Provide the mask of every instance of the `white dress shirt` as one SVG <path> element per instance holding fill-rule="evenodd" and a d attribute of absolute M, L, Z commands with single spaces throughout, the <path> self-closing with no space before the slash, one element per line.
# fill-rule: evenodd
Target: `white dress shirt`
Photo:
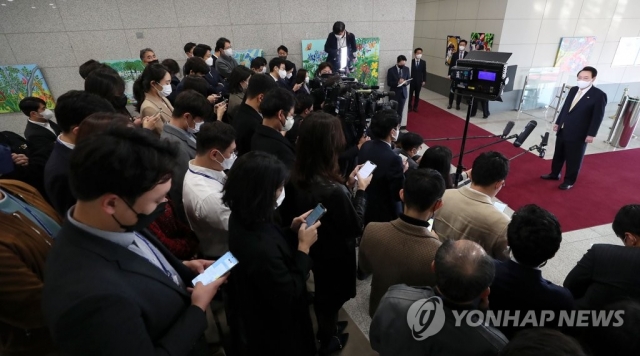
<path fill-rule="evenodd" d="M 226 173 L 194 165 L 193 160 L 189 162 L 189 169 L 186 173 L 183 185 L 183 203 L 189 224 L 199 239 L 201 250 L 206 257 L 216 257 L 221 256 L 228 251 L 228 224 L 231 211 L 222 201 L 222 191 L 226 177 Z"/>
<path fill-rule="evenodd" d="M 72 150 L 75 148 L 75 144 L 73 144 L 66 142 L 61 139 L 61 135 L 59 135 L 57 139 L 57 141 L 68 148 Z"/>
<path fill-rule="evenodd" d="M 48 121 L 46 122 L 40 122 L 34 121 L 30 119 L 28 119 L 28 122 L 41 126 L 47 129 L 53 133 L 55 134 L 55 132 L 53 128 L 51 126 Z"/>

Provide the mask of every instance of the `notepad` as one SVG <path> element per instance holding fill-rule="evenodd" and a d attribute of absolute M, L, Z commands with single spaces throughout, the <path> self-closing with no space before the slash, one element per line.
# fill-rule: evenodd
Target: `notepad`
<path fill-rule="evenodd" d="M 504 212 L 507 207 L 507 204 L 502 203 L 498 202 L 494 202 L 493 204 L 500 212 Z"/>
<path fill-rule="evenodd" d="M 413 78 L 409 78 L 411 79 L 404 80 L 406 81 L 401 84 L 398 84 L 397 88 L 398 87 L 399 87 L 407 85 Z"/>

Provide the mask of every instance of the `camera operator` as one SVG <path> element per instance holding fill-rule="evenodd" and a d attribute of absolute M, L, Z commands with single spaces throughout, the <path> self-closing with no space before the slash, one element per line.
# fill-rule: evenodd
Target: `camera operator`
<path fill-rule="evenodd" d="M 333 28 L 333 32 L 329 34 L 325 44 L 324 50 L 328 55 L 327 60 L 337 71 L 344 68 L 340 68 L 340 54 L 341 48 L 347 48 L 347 53 L 348 57 L 347 62 L 350 72 L 356 60 L 356 42 L 355 35 L 346 31 L 344 22 L 339 21 L 334 23 Z"/>

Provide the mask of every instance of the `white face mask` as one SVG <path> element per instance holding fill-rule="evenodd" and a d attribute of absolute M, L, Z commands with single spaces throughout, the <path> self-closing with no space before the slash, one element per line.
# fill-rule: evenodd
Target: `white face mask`
<path fill-rule="evenodd" d="M 237 158 L 237 155 L 234 153 L 233 152 L 229 158 L 224 158 L 224 154 L 223 156 L 222 152 L 218 151 L 222 156 L 223 157 L 223 161 L 222 162 L 216 161 L 222 165 L 223 170 L 230 170 Z"/>
<path fill-rule="evenodd" d="M 421 59 L 422 58 L 422 54 L 416 54 L 415 57 L 417 59 Z"/>
<path fill-rule="evenodd" d="M 266 74 L 267 72 L 267 68 L 265 67 L 263 67 L 261 73 Z"/>
<path fill-rule="evenodd" d="M 344 36 L 337 34 L 335 34 L 335 37 L 338 39 L 340 39 Z"/>
<path fill-rule="evenodd" d="M 399 131 L 398 129 L 394 129 L 395 133 L 395 134 L 396 135 L 392 134 L 392 141 L 395 142 L 397 141 L 399 135 Z"/>
<path fill-rule="evenodd" d="M 192 134 L 195 134 L 199 132 L 200 128 L 200 126 L 205 122 L 195 122 L 194 128 L 188 127 L 187 126 L 187 131 Z"/>
<path fill-rule="evenodd" d="M 224 50 L 224 54 L 229 57 L 232 57 L 233 55 L 233 49 L 231 48 L 229 48 Z"/>
<path fill-rule="evenodd" d="M 205 61 L 208 66 L 212 66 L 213 64 L 213 59 L 214 58 L 210 57 Z"/>
<path fill-rule="evenodd" d="M 464 51 L 465 50 L 465 46 L 459 46 L 459 51 Z"/>
<path fill-rule="evenodd" d="M 286 75 L 286 79 L 290 79 L 292 77 L 292 73 L 287 73 Z"/>
<path fill-rule="evenodd" d="M 292 116 L 287 116 L 285 123 L 283 127 L 283 131 L 289 131 L 292 127 L 294 123 L 294 117 Z"/>
<path fill-rule="evenodd" d="M 42 115 L 44 119 L 49 120 L 53 119 L 54 115 L 54 114 L 51 110 L 47 109 L 46 109 L 40 114 Z"/>
<path fill-rule="evenodd" d="M 195 128 L 196 132 L 199 132 L 200 128 L 204 123 L 204 121 L 200 122 L 196 122 L 195 124 Z"/>
<path fill-rule="evenodd" d="M 279 73 L 279 77 L 282 79 L 285 79 L 287 75 L 287 74 L 286 70 L 280 69 L 278 73 Z"/>
<path fill-rule="evenodd" d="M 278 208 L 282 203 L 285 197 L 285 191 L 284 186 L 281 193 L 279 196 L 276 201 L 276 208 Z"/>
<path fill-rule="evenodd" d="M 592 83 L 591 81 L 579 80 L 577 81 L 577 85 L 580 89 L 584 89 L 590 86 Z"/>
<path fill-rule="evenodd" d="M 159 93 L 159 94 L 164 97 L 168 97 L 172 92 L 172 88 L 170 84 L 166 84 L 168 85 L 162 85 L 162 90 L 157 92 Z"/>
<path fill-rule="evenodd" d="M 308 84 L 309 82 L 309 77 L 307 77 L 309 76 L 305 77 L 305 83 Z"/>

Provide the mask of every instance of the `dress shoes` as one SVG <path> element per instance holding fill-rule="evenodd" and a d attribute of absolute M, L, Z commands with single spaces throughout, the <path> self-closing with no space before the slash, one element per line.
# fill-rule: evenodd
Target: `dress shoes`
<path fill-rule="evenodd" d="M 450 103 L 447 107 L 447 109 L 451 109 L 452 107 L 452 106 Z"/>
<path fill-rule="evenodd" d="M 460 110 L 460 105 L 456 105 L 456 110 Z"/>
<path fill-rule="evenodd" d="M 417 107 L 414 107 L 413 110 L 414 112 L 418 113 L 419 112 Z"/>
<path fill-rule="evenodd" d="M 559 180 L 560 178 L 561 177 L 550 174 L 545 174 L 547 175 L 542 175 L 540 178 L 544 180 Z"/>
<path fill-rule="evenodd" d="M 560 190 L 568 190 L 572 188 L 573 186 L 572 184 L 562 183 L 559 187 Z"/>

